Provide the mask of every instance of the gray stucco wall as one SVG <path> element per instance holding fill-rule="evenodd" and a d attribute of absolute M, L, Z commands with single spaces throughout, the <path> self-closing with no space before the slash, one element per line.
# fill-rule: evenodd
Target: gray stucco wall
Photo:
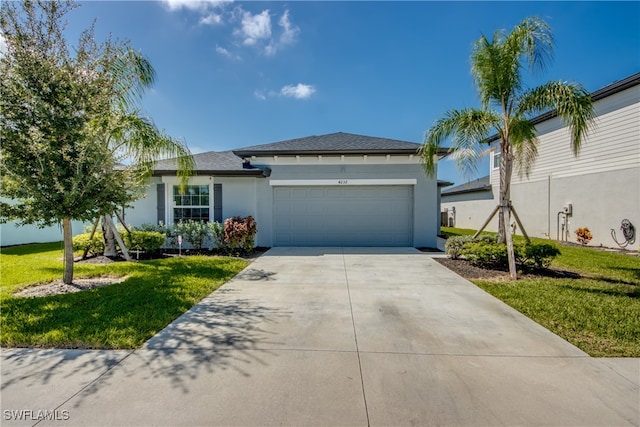
<path fill-rule="evenodd" d="M 141 198 L 132 203 L 132 207 L 125 208 L 124 215 L 124 219 L 127 225 L 138 226 L 147 223 L 156 224 L 156 219 L 157 199 L 156 184 L 162 182 L 161 178 L 157 177 L 149 179 L 149 184 L 145 190 Z"/>
<path fill-rule="evenodd" d="M 442 195 L 441 200 L 441 211 L 449 210 L 449 217 L 454 217 L 454 226 L 458 228 L 477 229 L 486 220 L 497 204 L 497 200 L 493 199 L 493 192 L 491 190 L 452 195 Z M 455 216 L 451 213 L 455 207 Z"/>
<path fill-rule="evenodd" d="M 590 246 L 618 247 L 611 235 L 611 229 L 615 229 L 619 242 L 621 238 L 620 228 L 622 219 L 629 219 L 636 229 L 636 234 L 640 233 L 640 167 L 567 177 L 555 177 L 551 175 L 545 180 L 512 184 L 511 198 L 528 234 L 533 237 L 557 239 L 557 214 L 570 202 L 573 207 L 573 215 L 568 219 L 569 241 L 576 242 L 575 229 L 588 226 L 593 236 Z M 498 203 L 496 194 L 496 200 L 462 200 L 452 201 L 443 197 L 443 207 L 456 206 L 457 218 L 456 227 L 476 229 L 480 227 L 492 209 Z M 490 231 L 497 231 L 497 217 L 486 227 Z M 639 235 L 634 243 L 627 249 L 638 249 L 640 241 Z M 497 194 L 497 189 L 494 185 L 494 193 Z"/>

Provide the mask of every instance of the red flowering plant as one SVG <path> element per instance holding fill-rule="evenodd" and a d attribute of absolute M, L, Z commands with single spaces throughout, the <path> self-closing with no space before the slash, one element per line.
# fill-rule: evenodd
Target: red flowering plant
<path fill-rule="evenodd" d="M 246 252 L 252 251 L 254 247 L 254 239 L 257 232 L 257 226 L 255 221 L 251 215 L 244 218 L 236 215 L 235 217 L 227 218 L 224 223 L 224 238 L 225 242 L 231 250 L 242 250 Z"/>
<path fill-rule="evenodd" d="M 577 242 L 583 245 L 587 245 L 592 239 L 593 237 L 590 231 L 587 227 L 583 227 L 576 230 L 575 229 L 575 233 L 577 237 Z"/>

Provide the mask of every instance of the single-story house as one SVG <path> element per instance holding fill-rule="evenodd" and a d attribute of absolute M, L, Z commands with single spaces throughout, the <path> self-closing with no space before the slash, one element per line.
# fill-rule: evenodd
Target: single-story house
<path fill-rule="evenodd" d="M 538 157 L 528 176 L 520 176 L 514 171 L 511 186 L 511 200 L 529 236 L 576 242 L 575 229 L 588 227 L 594 237 L 590 244 L 611 247 L 623 246 L 629 249 L 638 249 L 640 241 L 637 235 L 640 230 L 640 72 L 599 89 L 591 94 L 596 114 L 595 125 L 584 140 L 578 157 L 572 154 L 568 129 L 552 111 L 533 119 L 539 140 Z M 476 229 L 481 226 L 498 203 L 499 195 L 499 145 L 494 142 L 491 153 L 489 175 L 475 181 L 441 191 L 441 207 L 455 227 Z M 489 225 L 488 230 L 497 232 L 497 216 Z M 630 236 L 633 228 L 635 237 Z"/>
<path fill-rule="evenodd" d="M 232 216 L 253 216 L 258 226 L 256 245 L 265 247 L 280 246 L 395 246 L 436 247 L 440 216 L 439 200 L 441 183 L 425 175 L 418 152 L 419 144 L 404 141 L 343 133 L 330 134 L 300 138 L 221 152 L 208 152 L 194 155 L 196 175 L 190 178 L 184 194 L 180 192 L 175 160 L 158 161 L 144 197 L 123 211 L 125 222 L 131 225 L 162 222 L 168 224 L 183 220 L 221 221 Z M 12 222 L 0 225 L 0 245 L 62 240 L 60 227 L 37 228 L 33 226 L 16 227 Z M 78 235 L 87 224 L 73 223 L 73 232 Z"/>
<path fill-rule="evenodd" d="M 196 175 L 190 178 L 185 194 L 180 193 L 175 161 L 159 161 L 145 198 L 138 200 L 133 207 L 125 211 L 125 222 L 135 225 L 161 222 L 169 224 L 182 220 L 222 221 L 231 216 L 253 216 L 257 223 L 256 245 L 265 247 L 280 246 L 395 246 L 436 247 L 439 228 L 439 189 L 437 180 L 426 176 L 417 153 L 420 144 L 403 141 L 344 133 L 340 132 L 252 146 L 224 152 L 209 152 L 194 155 Z"/>

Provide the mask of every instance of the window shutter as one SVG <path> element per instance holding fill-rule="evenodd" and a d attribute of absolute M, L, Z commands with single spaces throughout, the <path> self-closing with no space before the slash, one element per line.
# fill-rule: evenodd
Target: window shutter
<path fill-rule="evenodd" d="M 158 224 L 161 220 L 166 225 L 165 210 L 165 185 L 165 183 L 157 184 L 157 218 Z"/>
<path fill-rule="evenodd" d="M 222 218 L 222 184 L 214 184 L 213 187 L 214 214 L 214 221 L 222 223 L 223 219 Z"/>

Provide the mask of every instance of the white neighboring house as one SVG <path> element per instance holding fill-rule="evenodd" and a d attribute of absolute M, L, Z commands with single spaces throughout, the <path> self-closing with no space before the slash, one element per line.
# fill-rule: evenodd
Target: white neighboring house
<path fill-rule="evenodd" d="M 628 220 L 635 229 L 635 241 L 626 245 L 627 250 L 639 248 L 640 218 L 640 72 L 625 79 L 615 82 L 592 93 L 596 115 L 595 126 L 588 134 L 577 157 L 572 154 L 568 130 L 559 118 L 548 112 L 534 119 L 539 140 L 538 157 L 528 177 L 519 175 L 514 171 L 511 190 L 512 202 L 529 236 L 576 242 L 575 229 L 588 227 L 593 236 L 590 246 L 617 247 L 611 231 L 620 243 L 624 243 L 625 238 L 621 229 L 623 220 Z M 460 228 L 478 229 L 498 203 L 499 191 L 499 153 L 494 143 L 490 161 L 491 168 L 490 175 L 471 182 L 441 191 L 441 207 L 448 217 L 450 224 Z M 497 215 L 487 229 L 497 232 Z"/>

